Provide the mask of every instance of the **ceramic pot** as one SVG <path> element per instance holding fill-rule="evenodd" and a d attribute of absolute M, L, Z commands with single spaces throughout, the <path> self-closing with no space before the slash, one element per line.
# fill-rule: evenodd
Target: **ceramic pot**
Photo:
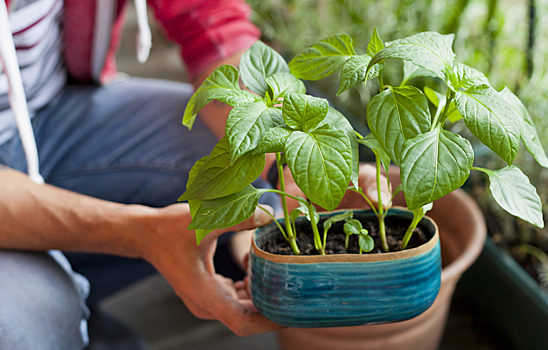
<path fill-rule="evenodd" d="M 250 258 L 251 266 L 250 287 L 254 305 L 267 318 L 277 323 L 290 327 L 333 327 L 394 322 L 412 318 L 423 312 L 431 306 L 439 292 L 441 276 L 441 262 L 440 247 L 437 227 L 433 221 L 426 217 L 419 223 L 431 238 L 428 242 L 419 247 L 402 251 L 383 254 L 351 254 L 316 256 L 289 256 L 270 254 L 258 248 L 267 240 L 281 234 L 274 223 L 256 230 L 253 240 Z M 402 208 L 392 208 L 387 213 L 387 218 L 394 216 L 412 219 L 414 214 Z M 353 210 L 355 219 L 370 220 L 378 220 L 372 210 Z M 305 217 L 297 218 L 296 225 L 311 225 Z M 319 215 L 323 218 L 327 218 L 338 213 L 334 212 Z"/>
<path fill-rule="evenodd" d="M 464 271 L 468 269 L 477 258 L 483 248 L 486 236 L 486 229 L 484 219 L 475 202 L 463 190 L 457 190 L 435 202 L 433 209 L 427 214 L 437 223 L 439 230 L 443 268 L 441 276 L 441 289 L 433 305 L 423 313 L 416 317 L 405 321 L 388 324 L 338 328 L 313 328 L 303 329 L 289 328 L 278 333 L 281 348 L 285 350 L 305 350 L 309 349 L 320 350 L 371 350 L 375 349 L 390 350 L 435 350 L 439 348 L 447 320 L 452 296 L 456 284 Z M 399 174 L 396 172 L 391 175 L 393 185 L 397 184 Z M 398 200 L 400 205 L 404 203 L 403 196 L 399 196 Z"/>

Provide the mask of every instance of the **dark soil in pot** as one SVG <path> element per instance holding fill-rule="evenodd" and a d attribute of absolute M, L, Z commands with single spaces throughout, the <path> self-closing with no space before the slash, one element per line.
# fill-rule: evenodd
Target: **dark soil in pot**
<path fill-rule="evenodd" d="M 349 237 L 348 252 L 345 248 L 346 235 L 343 230 L 344 222 L 337 222 L 331 226 L 327 235 L 326 254 L 359 254 L 358 238 L 355 234 Z M 412 220 L 395 216 L 387 216 L 385 220 L 388 244 L 391 252 L 401 251 L 400 244 L 411 221 Z M 301 255 L 318 255 L 314 245 L 312 229 L 308 222 L 304 225 L 297 225 L 297 242 Z M 382 244 L 379 234 L 377 217 L 365 217 L 355 213 L 354 218 L 359 220 L 375 242 L 375 248 L 367 254 L 376 253 L 382 253 Z M 262 249 L 269 253 L 280 255 L 293 255 L 292 249 L 280 233 L 275 239 L 268 239 L 258 246 Z M 419 223 L 406 249 L 415 248 L 429 241 L 432 237 L 424 226 Z M 321 236 L 323 234 L 323 222 L 328 218 L 322 218 L 317 226 Z"/>

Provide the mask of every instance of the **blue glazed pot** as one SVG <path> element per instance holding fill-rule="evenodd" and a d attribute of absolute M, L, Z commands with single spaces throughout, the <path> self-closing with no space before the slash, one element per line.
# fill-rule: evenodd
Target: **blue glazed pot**
<path fill-rule="evenodd" d="M 266 317 L 276 323 L 290 327 L 327 327 L 350 326 L 396 322 L 412 318 L 422 313 L 432 305 L 439 291 L 441 280 L 441 259 L 438 229 L 432 220 L 426 217 L 419 223 L 433 235 L 429 242 L 419 247 L 398 252 L 379 254 L 348 254 L 317 256 L 287 256 L 270 254 L 258 248 L 264 241 L 280 234 L 275 224 L 260 228 L 254 234 L 250 256 L 251 266 L 251 292 L 254 305 Z M 411 219 L 412 213 L 399 207 L 388 210 L 387 217 L 396 215 Z M 374 213 L 369 210 L 354 211 L 354 218 L 372 217 L 376 220 Z M 296 224 L 311 225 L 305 218 L 299 218 Z M 321 216 L 328 217 L 337 213 L 328 213 Z"/>

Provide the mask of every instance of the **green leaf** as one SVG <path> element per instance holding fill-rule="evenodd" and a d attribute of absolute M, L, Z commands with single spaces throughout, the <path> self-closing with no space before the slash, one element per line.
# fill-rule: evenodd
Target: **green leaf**
<path fill-rule="evenodd" d="M 342 199 L 348 187 L 352 170 L 352 154 L 350 150 L 350 143 L 344 132 L 338 130 L 327 124 L 309 133 L 298 131 L 294 132 L 286 141 L 286 154 L 289 168 L 297 185 L 311 201 L 328 210 L 334 210 Z"/>
<path fill-rule="evenodd" d="M 250 185 L 240 191 L 224 197 L 210 200 L 203 200 L 201 205 L 188 228 L 189 230 L 200 229 L 221 229 L 233 226 L 249 218 L 254 212 L 258 204 L 259 197 L 269 190 L 265 189 L 257 189 Z"/>
<path fill-rule="evenodd" d="M 288 126 L 299 131 L 307 132 L 316 128 L 327 115 L 329 106 L 327 100 L 303 94 L 291 93 L 284 100 L 283 106 L 282 108 L 283 118 Z"/>
<path fill-rule="evenodd" d="M 521 116 L 522 119 L 520 124 L 521 130 L 521 138 L 525 146 L 541 166 L 548 167 L 548 159 L 541 143 L 534 124 L 533 121 L 525 107 L 518 97 L 511 92 L 511 90 L 506 87 L 500 93 L 512 107 L 516 110 L 517 114 Z"/>
<path fill-rule="evenodd" d="M 198 173 L 183 195 L 178 200 L 180 201 L 194 199 L 208 200 L 223 197 L 242 190 L 254 181 L 261 173 L 265 165 L 265 159 L 264 155 L 254 156 L 249 152 L 240 157 L 231 166 L 229 147 L 226 135 L 219 141 Z"/>
<path fill-rule="evenodd" d="M 254 101 L 259 97 L 249 92 L 240 89 L 238 83 L 239 76 L 236 68 L 229 65 L 223 65 L 218 68 L 207 78 L 193 95 L 186 107 L 183 119 L 183 125 L 191 129 L 195 120 L 197 113 L 210 102 L 214 100 L 218 100 L 232 106 L 237 106 Z"/>
<path fill-rule="evenodd" d="M 447 84 L 452 90 L 456 92 L 462 89 L 466 90 L 483 85 L 490 86 L 489 82 L 483 73 L 473 68 L 457 62 L 453 68 L 453 74 L 448 74 Z"/>
<path fill-rule="evenodd" d="M 257 147 L 253 152 L 254 155 L 259 155 L 267 153 L 285 152 L 285 144 L 288 137 L 293 133 L 292 129 L 285 127 L 277 127 L 270 129 L 266 132 L 257 146 Z"/>
<path fill-rule="evenodd" d="M 350 179 L 355 189 L 359 188 L 358 184 L 359 176 L 359 156 L 358 143 L 354 128 L 344 115 L 332 107 L 329 107 L 328 113 L 326 117 L 323 122 L 332 126 L 338 130 L 344 131 L 348 138 L 351 146 L 352 158 L 352 173 Z"/>
<path fill-rule="evenodd" d="M 273 49 L 258 40 L 251 48 L 242 55 L 239 67 L 242 81 L 247 88 L 261 96 L 265 96 L 267 89 L 267 78 L 277 73 L 285 72 L 289 73 L 289 68 L 282 56 Z"/>
<path fill-rule="evenodd" d="M 301 79 L 310 80 L 318 80 L 327 77 L 340 68 L 351 56 L 356 55 L 353 46 L 351 37 L 345 34 L 337 34 L 325 38 L 304 49 L 293 58 L 288 64 L 292 74 Z"/>
<path fill-rule="evenodd" d="M 209 156 L 204 156 L 199 160 L 195 163 L 189 172 L 187 184 L 187 189 L 190 184 L 194 181 L 197 175 L 207 160 Z M 201 205 L 201 200 L 190 200 L 188 201 L 191 217 L 195 217 L 196 213 Z M 196 229 L 195 232 L 198 246 L 202 239 L 213 230 L 209 229 Z"/>
<path fill-rule="evenodd" d="M 492 150 L 510 165 L 516 157 L 519 145 L 520 133 L 520 127 L 516 119 L 519 118 L 514 108 L 507 102 L 505 98 L 492 88 L 486 85 L 482 85 L 465 91 L 457 91 L 455 100 L 457 108 L 462 115 L 467 126 L 472 133 L 483 143 Z"/>
<path fill-rule="evenodd" d="M 433 130 L 425 134 L 419 135 L 412 139 L 405 142 L 402 154 L 401 179 L 405 196 L 409 209 L 413 210 L 444 196 L 463 185 L 469 174 L 474 158 L 472 147 L 468 141 L 456 134 L 437 127 Z"/>
<path fill-rule="evenodd" d="M 444 79 L 444 72 L 451 69 L 455 55 L 447 41 L 442 35 L 436 32 L 424 32 L 402 39 L 386 43 L 386 47 L 375 55 L 369 63 L 368 70 L 375 64 L 389 58 L 395 58 L 412 62 L 416 65 L 432 72 L 438 77 Z"/>
<path fill-rule="evenodd" d="M 232 164 L 240 157 L 249 151 L 254 150 L 267 130 L 284 124 L 281 110 L 277 108 L 268 107 L 263 100 L 257 102 L 251 103 L 236 107 L 231 111 L 226 122 L 225 133 L 229 141 L 231 160 Z"/>
<path fill-rule="evenodd" d="M 352 219 L 347 221 L 344 225 L 343 229 L 346 235 L 350 235 L 352 234 L 359 235 L 363 227 L 360 221 L 356 219 Z"/>
<path fill-rule="evenodd" d="M 309 209 L 307 206 L 300 202 L 299 203 L 299 207 L 295 209 L 292 210 L 290 214 L 290 219 L 294 222 L 296 218 L 299 214 L 300 213 L 304 214 L 310 222 L 312 221 Z M 313 206 L 314 223 L 318 223 L 320 219 L 319 215 Z"/>
<path fill-rule="evenodd" d="M 414 87 L 403 86 L 405 87 L 390 87 L 382 93 L 377 95 L 371 99 L 367 109 L 367 121 L 372 134 L 384 150 L 398 166 L 401 162 L 401 154 L 404 142 L 418 135 L 429 131 L 431 126 L 431 119 L 426 98 L 420 90 Z"/>
<path fill-rule="evenodd" d="M 528 177 L 518 168 L 514 166 L 510 166 L 496 171 L 480 168 L 473 168 L 477 170 L 484 172 L 489 176 L 490 184 L 490 189 L 497 203 L 506 211 L 540 228 L 544 227 L 542 204 L 534 186 L 529 181 Z"/>
<path fill-rule="evenodd" d="M 365 252 L 369 252 L 373 250 L 374 248 L 374 241 L 372 237 L 367 234 L 367 231 L 364 230 L 366 234 L 360 234 L 358 240 L 359 245 L 361 250 Z"/>
<path fill-rule="evenodd" d="M 191 215 L 192 218 L 194 218 L 199 209 L 201 205 L 202 200 L 189 200 L 188 202 Z M 198 246 L 204 238 L 210 233 L 214 230 L 212 229 L 196 229 L 195 232 L 197 244 Z"/>
<path fill-rule="evenodd" d="M 306 93 L 306 88 L 303 82 L 299 79 L 289 73 L 284 72 L 282 73 L 277 73 L 267 78 L 266 81 L 268 87 L 267 94 L 268 99 L 270 100 L 272 104 L 277 104 L 282 102 L 278 100 L 281 99 L 286 95 L 293 92 L 302 94 Z"/>
<path fill-rule="evenodd" d="M 446 97 L 442 94 L 426 86 L 425 85 L 424 92 L 429 101 L 433 103 L 437 108 L 444 108 L 446 101 Z M 452 101 L 449 106 L 447 113 L 447 118 L 453 123 L 454 123 L 462 119 L 462 116 L 456 107 L 455 103 Z M 441 102 L 441 107 L 439 106 Z"/>
<path fill-rule="evenodd" d="M 324 230 L 324 232 L 327 232 L 331 227 L 334 223 L 341 221 L 346 221 L 353 218 L 353 211 L 347 211 L 342 213 L 334 215 L 325 220 L 323 224 Z"/>
<path fill-rule="evenodd" d="M 337 94 L 339 95 L 348 89 L 358 84 L 363 82 L 374 78 L 378 76 L 380 70 L 379 65 L 374 66 L 369 72 L 369 74 L 366 79 L 366 72 L 368 64 L 372 57 L 368 55 L 357 55 L 353 56 L 345 62 L 342 69 L 339 88 Z"/>
<path fill-rule="evenodd" d="M 370 41 L 367 48 L 367 54 L 371 56 L 373 56 L 382 50 L 385 46 L 382 40 L 378 34 L 377 28 L 374 28 L 374 30 Z"/>
<path fill-rule="evenodd" d="M 400 86 L 405 85 L 412 79 L 420 77 L 432 77 L 436 78 L 437 76 L 436 74 L 426 69 L 420 67 L 409 61 L 403 61 L 403 77 L 402 82 Z"/>
<path fill-rule="evenodd" d="M 373 135 L 370 133 L 362 139 L 357 140 L 359 143 L 364 145 L 370 149 L 374 152 L 376 156 L 380 157 L 381 162 L 387 174 L 388 172 L 391 161 L 388 155 L 380 145 Z"/>

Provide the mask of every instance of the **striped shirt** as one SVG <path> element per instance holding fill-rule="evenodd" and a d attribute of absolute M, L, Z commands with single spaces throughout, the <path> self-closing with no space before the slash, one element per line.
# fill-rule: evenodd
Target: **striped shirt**
<path fill-rule="evenodd" d="M 28 103 L 29 111 L 32 119 L 37 110 L 45 106 L 57 96 L 66 82 L 67 76 L 66 69 L 63 64 L 61 30 L 61 17 L 63 13 L 63 0 L 19 0 L 14 11 L 10 12 L 10 23 L 23 83 Z M 7 141 L 17 133 L 17 128 L 13 114 L 10 109 L 7 93 L 9 88 L 6 75 L 2 72 L 0 76 L 0 145 Z"/>

